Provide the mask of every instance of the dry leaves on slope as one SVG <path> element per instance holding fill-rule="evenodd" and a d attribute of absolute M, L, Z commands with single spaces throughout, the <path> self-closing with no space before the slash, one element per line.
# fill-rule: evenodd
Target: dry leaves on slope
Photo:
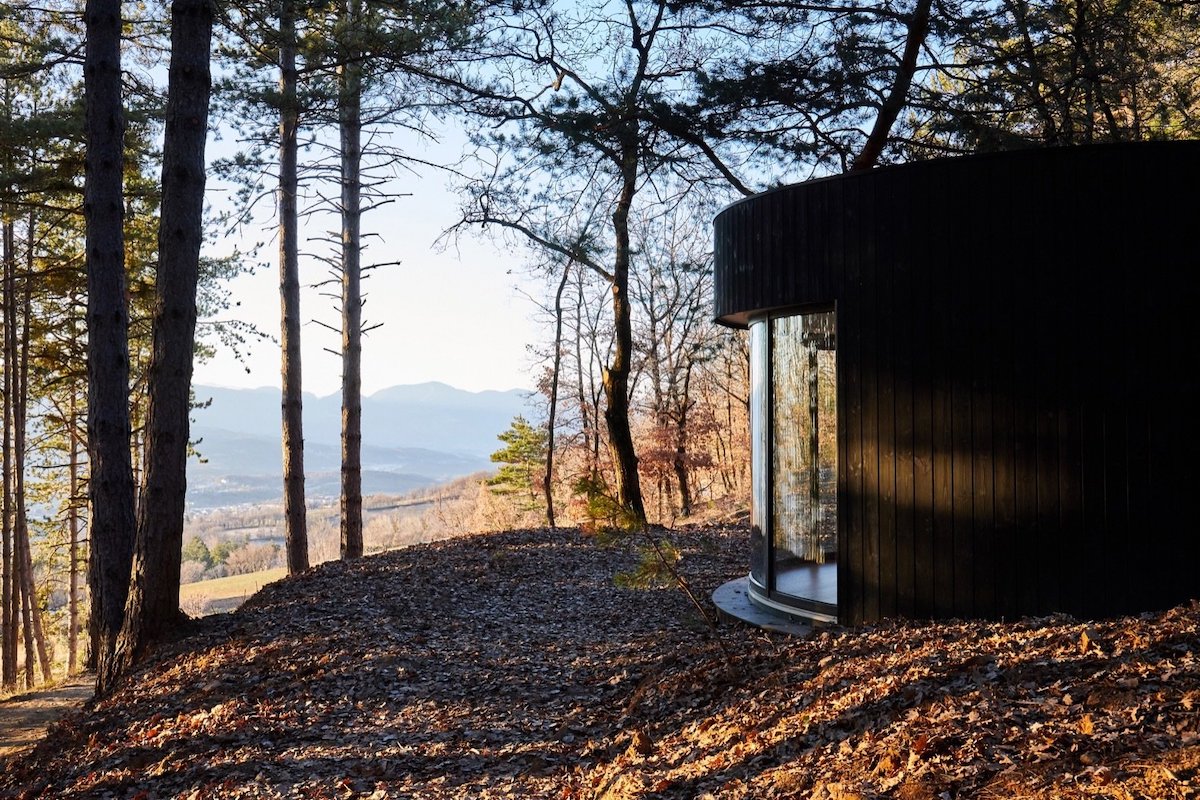
<path fill-rule="evenodd" d="M 165 649 L 112 698 L 56 727 L 46 742 L 0 778 L 2 796 L 157 798 L 552 798 L 559 800 L 650 798 L 821 798 L 825 800 L 1034 797 L 1189 798 L 1200 784 L 1200 607 L 1085 624 L 1061 616 L 1013 623 L 885 623 L 866 630 L 829 628 L 808 639 L 789 639 L 736 624 L 721 627 L 735 663 L 728 663 L 679 591 L 617 589 L 612 576 L 633 566 L 636 555 L 624 548 L 603 548 L 579 532 L 535 530 L 473 536 L 322 567 L 267 587 L 235 614 L 203 621 L 193 635 Z M 745 529 L 699 528 L 672 533 L 684 553 L 683 570 L 702 595 L 744 570 Z"/>

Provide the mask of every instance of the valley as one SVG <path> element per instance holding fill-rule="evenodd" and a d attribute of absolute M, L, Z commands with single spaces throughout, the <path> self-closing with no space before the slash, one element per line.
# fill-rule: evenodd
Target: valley
<path fill-rule="evenodd" d="M 362 472 L 364 543 L 366 552 L 374 553 L 447 538 L 466 530 L 488 527 L 488 515 L 480 512 L 481 482 L 494 467 L 488 456 L 500 446 L 497 437 L 517 414 L 530 415 L 527 391 L 468 392 L 438 383 L 391 387 L 363 398 Z M 183 609 L 195 617 L 232 609 L 263 585 L 284 575 L 285 532 L 282 504 L 280 393 L 277 388 L 243 389 L 196 386 L 191 432 L 195 453 L 188 463 L 188 488 L 181 576 Z M 306 520 L 310 563 L 314 565 L 339 558 L 340 435 L 340 396 L 304 397 Z"/>

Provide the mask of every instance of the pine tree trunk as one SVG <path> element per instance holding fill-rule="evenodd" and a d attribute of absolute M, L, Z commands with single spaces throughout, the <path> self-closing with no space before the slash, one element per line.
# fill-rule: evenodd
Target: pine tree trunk
<path fill-rule="evenodd" d="M 185 619 L 179 608 L 180 571 L 186 491 L 186 469 L 198 278 L 206 172 L 205 151 L 210 91 L 210 51 L 214 11 L 211 0 L 174 0 L 171 9 L 171 48 L 163 152 L 162 187 L 152 352 L 148 378 L 147 441 L 144 488 L 140 499 L 132 584 L 114 670 L 101 678 L 104 692 L 110 689 L 119 673 L 141 659 L 149 646 L 175 632 Z"/>
<path fill-rule="evenodd" d="M 691 515 L 694 502 L 690 477 L 688 447 L 689 431 L 688 427 L 692 385 L 691 378 L 694 366 L 689 356 L 685 358 L 684 364 L 676 373 L 676 384 L 674 405 L 676 410 L 675 417 L 675 446 L 672 467 L 676 477 L 680 499 L 680 515 L 685 518 Z"/>
<path fill-rule="evenodd" d="M 562 297 L 570 274 L 570 261 L 564 267 L 564 272 L 555 296 L 555 329 L 553 363 L 550 390 L 547 429 L 547 445 L 543 489 L 546 505 L 547 524 L 552 529 L 556 528 L 555 512 L 553 498 L 553 477 L 555 450 L 556 419 L 562 354 L 562 339 L 563 317 Z"/>
<path fill-rule="evenodd" d="M 603 377 L 606 406 L 604 416 L 607 424 L 610 454 L 614 465 L 617 500 L 635 524 L 645 524 L 646 518 L 638 471 L 638 461 L 630 427 L 629 378 L 632 354 L 632 328 L 629 295 L 630 245 L 629 214 L 636 188 L 637 166 L 635 154 L 637 143 L 628 143 L 623 172 L 623 188 L 613 214 L 615 241 L 614 265 L 611 289 L 614 332 L 613 352 Z"/>
<path fill-rule="evenodd" d="M 686 422 L 681 422 L 677 429 L 677 438 L 672 463 L 672 468 L 676 478 L 680 500 L 680 516 L 687 517 L 691 515 L 693 502 L 689 474 L 687 466 L 686 437 Z"/>
<path fill-rule="evenodd" d="M 67 422 L 69 429 L 69 466 L 70 498 L 68 508 L 69 556 L 68 636 L 68 675 L 74 675 L 78 669 L 79 599 L 79 518 L 77 499 L 79 495 L 79 481 L 80 467 L 79 458 L 80 444 L 77 432 L 78 418 L 75 392 L 72 388 L 70 396 L 70 413 Z"/>
<path fill-rule="evenodd" d="M 908 21 L 905 48 L 895 74 L 892 87 L 880 107 L 862 150 L 852 163 L 851 171 L 861 171 L 875 167 L 885 147 L 893 125 L 906 104 L 908 92 L 916 72 L 918 55 L 927 37 L 929 28 L 932 0 L 918 0 Z"/>
<path fill-rule="evenodd" d="M 5 224 L 2 235 L 3 283 L 4 294 L 2 307 L 4 335 L 3 340 L 4 371 L 3 436 L 1 444 L 3 463 L 2 513 L 3 519 L 3 565 L 2 612 L 0 622 L 0 632 L 2 640 L 2 683 L 5 688 L 15 688 L 17 680 L 17 644 L 20 598 L 13 534 L 12 495 L 12 409 L 15 381 L 15 309 L 12 303 L 15 290 L 13 279 L 13 261 L 11 224 Z"/>
<path fill-rule="evenodd" d="M 306 520 L 303 429 L 302 420 L 302 384 L 300 296 L 298 245 L 298 152 L 297 134 L 298 112 L 294 6 L 291 0 L 282 0 L 280 15 L 280 103 L 280 147 L 279 210 L 281 326 L 282 444 L 285 533 L 288 573 L 294 575 L 309 568 Z"/>
<path fill-rule="evenodd" d="M 34 650 L 32 616 L 32 600 L 31 581 L 28 581 L 23 558 L 18 554 L 17 558 L 19 566 L 17 571 L 23 636 L 24 654 L 25 688 L 30 689 L 35 686 L 35 674 L 36 658 Z M 18 546 L 13 549 L 18 552 L 22 549 Z"/>
<path fill-rule="evenodd" d="M 29 602 L 29 608 L 26 614 L 26 639 L 27 657 L 32 655 L 36 651 L 37 662 L 41 669 L 43 683 L 49 683 L 52 679 L 52 671 L 47 648 L 41 612 L 38 605 L 32 565 L 31 548 L 28 533 L 28 526 L 22 509 L 18 508 L 18 527 L 22 566 L 21 573 L 23 583 L 22 592 Z M 32 664 L 26 670 L 32 669 Z"/>
<path fill-rule="evenodd" d="M 0 604 L 0 687 L 7 688 L 14 687 L 16 680 L 16 663 L 14 619 L 12 612 L 15 600 L 13 592 L 14 583 L 12 549 L 12 533 L 9 521 L 8 493 L 6 488 L 4 492 L 4 502 L 2 574 L 3 588 Z M 7 487 L 7 460 L 8 448 L 6 442 L 4 449 L 6 466 L 5 473 L 5 483 Z M 7 424 L 5 434 L 7 439 Z"/>
<path fill-rule="evenodd" d="M 128 589 L 135 526 L 132 466 L 130 455 L 128 317 L 124 263 L 123 209 L 124 123 L 122 108 L 120 47 L 122 28 L 120 0 L 87 0 L 83 14 L 86 27 L 84 73 L 86 153 L 84 203 L 86 230 L 88 360 L 89 542 L 89 582 L 91 590 L 90 630 L 93 656 L 98 668 L 110 660 L 122 622 Z"/>
<path fill-rule="evenodd" d="M 581 428 L 584 439 L 584 445 L 587 461 L 587 474 L 594 479 L 598 474 L 598 447 L 593 445 L 596 441 L 594 433 L 598 426 L 598 414 L 593 414 L 592 409 L 584 383 L 583 332 L 583 311 L 584 307 L 583 274 L 580 270 L 577 277 L 575 303 L 574 356 L 576 375 L 576 395 L 581 417 Z"/>
<path fill-rule="evenodd" d="M 19 547 L 25 591 L 29 599 L 30 612 L 25 624 L 30 623 L 44 682 L 49 683 L 52 677 L 40 611 L 37 600 L 26 506 L 25 485 L 26 436 L 28 404 L 28 378 L 32 292 L 33 247 L 28 252 L 27 272 L 24 282 L 21 335 L 16 390 L 14 394 L 14 473 L 16 488 L 14 494 L 16 521 L 14 529 Z M 29 229 L 31 239 L 34 229 L 32 216 Z"/>
<path fill-rule="evenodd" d="M 358 558 L 363 554 L 361 492 L 361 244 L 360 236 L 361 198 L 360 170 L 361 166 L 361 68 L 357 61 L 356 47 L 351 46 L 339 74 L 339 121 L 341 150 L 342 280 L 342 445 L 340 509 L 341 513 L 341 558 L 346 559 Z M 345 0 L 348 36 L 354 35 L 356 21 L 361 17 L 361 0 Z"/>

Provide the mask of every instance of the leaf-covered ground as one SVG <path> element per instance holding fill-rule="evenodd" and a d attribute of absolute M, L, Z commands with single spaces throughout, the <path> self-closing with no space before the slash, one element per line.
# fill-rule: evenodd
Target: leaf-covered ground
<path fill-rule="evenodd" d="M 635 563 L 631 551 L 601 547 L 579 532 L 538 530 L 483 535 L 420 546 L 350 563 L 331 563 L 267 587 L 236 613 L 203 620 L 190 637 L 163 649 L 113 697 L 62 721 L 33 753 L 9 764 L 0 783 L 0 797 L 115 798 L 608 798 L 902 798 L 1186 798 L 1200 795 L 1200 606 L 1092 623 L 1057 617 L 1012 623 L 889 623 L 858 631 L 830 627 L 807 639 L 790 638 L 731 623 L 720 628 L 728 659 L 680 591 L 617 589 L 612 576 Z M 746 533 L 738 529 L 706 528 L 677 532 L 685 572 L 705 601 L 714 586 L 744 571 Z"/>

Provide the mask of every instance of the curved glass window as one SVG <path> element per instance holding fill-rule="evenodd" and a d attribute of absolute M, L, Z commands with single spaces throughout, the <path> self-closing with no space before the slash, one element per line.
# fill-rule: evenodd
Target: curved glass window
<path fill-rule="evenodd" d="M 764 323 L 754 323 L 749 328 L 751 366 L 750 373 L 751 475 L 751 577 L 762 587 L 768 586 L 768 553 L 766 536 L 771 527 L 768 521 L 770 512 L 769 491 L 769 436 L 770 402 L 768 325 Z"/>
<path fill-rule="evenodd" d="M 836 316 L 832 310 L 775 316 L 751 323 L 752 527 L 752 592 L 759 601 L 819 619 L 836 619 L 837 487 Z"/>

